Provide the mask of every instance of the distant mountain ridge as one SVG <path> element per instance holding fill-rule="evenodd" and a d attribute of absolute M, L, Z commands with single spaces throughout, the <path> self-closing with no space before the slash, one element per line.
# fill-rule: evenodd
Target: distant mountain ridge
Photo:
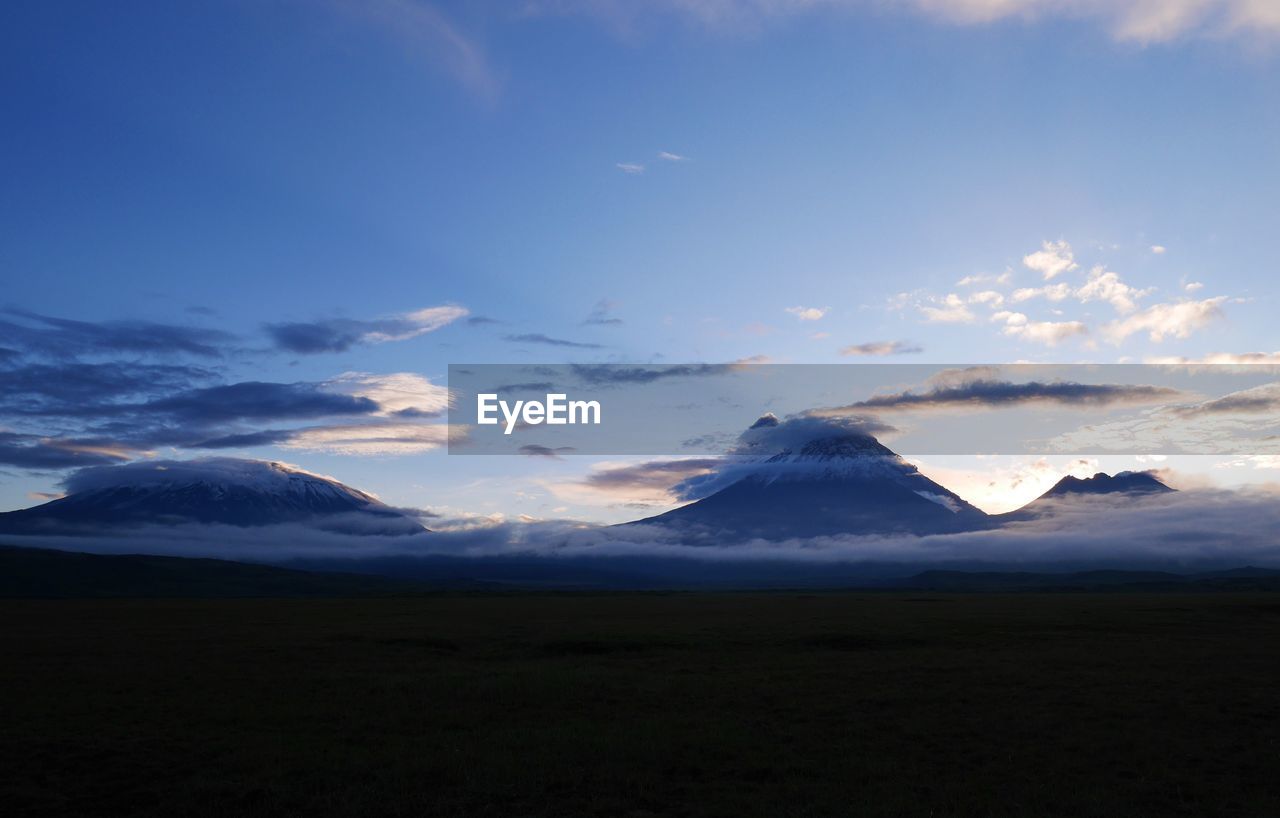
<path fill-rule="evenodd" d="M 1087 479 L 1069 475 L 1062 478 L 1054 486 L 1031 502 L 1014 511 L 992 516 L 1001 523 L 1031 520 L 1052 514 L 1062 504 L 1089 498 L 1138 499 L 1176 492 L 1149 472 L 1125 471 L 1112 476 L 1100 471 Z"/>
<path fill-rule="evenodd" d="M 1111 475 L 1101 472 L 1095 473 L 1092 477 L 1080 478 L 1069 475 L 1064 477 L 1049 490 L 1038 499 L 1060 498 L 1075 495 L 1093 495 L 1123 493 L 1165 493 L 1175 491 L 1155 477 L 1152 473 L 1143 471 L 1126 471 Z"/>

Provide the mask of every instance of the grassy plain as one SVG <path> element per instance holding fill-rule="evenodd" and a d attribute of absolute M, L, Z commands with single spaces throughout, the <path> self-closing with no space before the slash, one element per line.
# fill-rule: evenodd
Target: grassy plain
<path fill-rule="evenodd" d="M 1073 594 L 763 593 L 451 594 L 399 598 L 188 600 L 0 600 L 0 797 L 10 815 L 257 816 L 317 815 L 402 816 L 1262 816 L 1280 813 L 1280 597 L 1266 594 Z"/>

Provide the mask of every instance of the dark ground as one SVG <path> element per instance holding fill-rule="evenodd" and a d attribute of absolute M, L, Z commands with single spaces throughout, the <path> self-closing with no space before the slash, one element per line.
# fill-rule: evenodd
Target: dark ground
<path fill-rule="evenodd" d="M 776 594 L 451 595 L 361 600 L 4 600 L 0 641 L 0 801 L 8 815 L 228 816 L 233 815 L 722 816 L 1130 816 L 1280 816 L 1280 597 L 1264 594 L 1052 594 L 1048 595 Z"/>

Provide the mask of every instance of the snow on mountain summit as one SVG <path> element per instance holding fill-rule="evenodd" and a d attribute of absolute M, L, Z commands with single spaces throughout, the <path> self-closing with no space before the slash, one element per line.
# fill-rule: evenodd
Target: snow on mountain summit
<path fill-rule="evenodd" d="M 426 530 L 415 519 L 367 494 L 330 478 L 277 462 L 227 458 L 206 458 L 183 461 L 152 461 L 84 469 L 65 480 L 67 496 L 36 507 L 0 515 L 0 530 L 35 531 L 67 529 L 101 530 L 119 526 L 192 523 L 249 526 L 295 523 L 331 530 L 381 534 L 411 534 Z"/>

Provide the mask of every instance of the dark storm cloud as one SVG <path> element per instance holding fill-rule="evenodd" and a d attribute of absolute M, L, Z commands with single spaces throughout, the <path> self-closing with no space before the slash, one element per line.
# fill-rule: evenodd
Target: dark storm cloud
<path fill-rule="evenodd" d="M 314 383 L 296 383 L 245 382 L 193 390 L 147 403 L 140 408 L 145 412 L 169 415 L 192 423 L 203 424 L 240 420 L 303 419 L 343 415 L 362 415 L 377 412 L 380 407 L 373 399 L 325 392 Z"/>
<path fill-rule="evenodd" d="M 505 336 L 505 340 L 515 343 L 528 343 L 570 348 L 591 349 L 600 349 L 604 347 L 600 344 L 581 342 L 551 337 L 540 333 L 530 333 L 526 334 L 510 335 Z"/>
<path fill-rule="evenodd" d="M 118 463 L 132 457 L 134 452 L 122 449 L 111 443 L 97 440 L 84 440 L 44 437 L 0 431 L 0 463 L 25 469 L 60 469 Z"/>
<path fill-rule="evenodd" d="M 922 392 L 907 391 L 879 396 L 822 412 L 943 409 L 960 408 L 988 408 L 1047 403 L 1068 406 L 1092 407 L 1154 403 L 1178 397 L 1182 393 L 1172 388 L 1142 385 L 1104 384 L 1086 384 L 1070 382 L 1038 382 L 1016 383 L 1005 381 L 978 379 L 955 385 L 941 385 Z"/>
<path fill-rule="evenodd" d="M 27 354 L 56 357 L 121 353 L 165 356 L 182 353 L 203 357 L 218 357 L 236 337 L 223 331 L 206 328 L 138 321 L 89 322 L 58 318 L 16 309 L 7 309 L 2 312 L 18 320 L 0 319 L 0 342 Z"/>

